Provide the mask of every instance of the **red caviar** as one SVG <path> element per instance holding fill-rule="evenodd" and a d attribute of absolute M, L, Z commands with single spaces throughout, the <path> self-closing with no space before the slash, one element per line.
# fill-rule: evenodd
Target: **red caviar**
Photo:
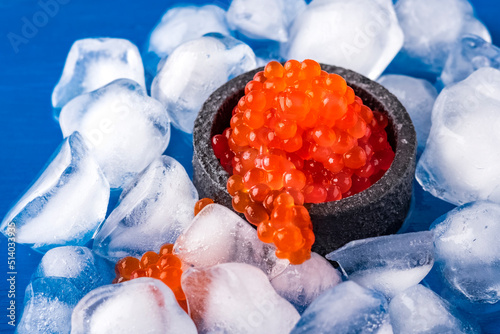
<path fill-rule="evenodd" d="M 119 283 L 141 277 L 152 277 L 160 280 L 168 286 L 173 292 L 180 306 L 187 312 L 187 306 L 186 297 L 181 287 L 182 261 L 176 255 L 172 253 L 173 248 L 173 244 L 166 244 L 161 247 L 159 252 L 149 251 L 143 254 L 140 260 L 133 257 L 126 257 L 118 261 L 115 266 L 115 270 L 116 276 L 112 283 Z"/>
<path fill-rule="evenodd" d="M 290 60 L 283 65 L 275 61 L 268 63 L 263 72 L 258 72 L 245 88 L 245 93 L 233 110 L 230 126 L 223 133 L 212 138 L 213 151 L 231 177 L 227 183 L 227 190 L 232 197 L 234 210 L 245 215 L 248 221 L 257 226 L 258 237 L 264 242 L 276 244 L 278 257 L 288 259 L 293 264 L 299 264 L 309 259 L 314 239 L 311 220 L 304 203 L 319 203 L 339 200 L 365 190 L 380 179 L 394 159 L 394 153 L 388 142 L 385 128 L 389 125 L 387 116 L 366 106 L 341 76 L 322 71 L 318 63 L 309 59 L 302 62 Z"/>

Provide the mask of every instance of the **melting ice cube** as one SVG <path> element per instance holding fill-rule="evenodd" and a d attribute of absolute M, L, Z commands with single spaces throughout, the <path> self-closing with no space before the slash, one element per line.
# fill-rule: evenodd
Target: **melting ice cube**
<path fill-rule="evenodd" d="M 109 185 L 97 163 L 91 155 L 84 139 L 79 133 L 75 132 L 65 139 L 39 177 L 7 214 L 0 227 L 2 233 L 8 236 L 14 233 L 18 243 L 28 244 L 38 251 L 45 251 L 51 248 L 64 245 L 83 245 L 90 240 L 100 223 L 104 220 L 110 194 Z"/>
<path fill-rule="evenodd" d="M 338 262 L 347 275 L 349 279 L 367 288 L 381 292 L 390 298 L 396 294 L 420 282 L 432 268 L 434 261 L 433 236 L 430 231 L 384 236 L 353 241 L 326 256 L 330 260 Z"/>
<path fill-rule="evenodd" d="M 52 104 L 54 108 L 61 108 L 72 99 L 77 96 L 97 89 L 117 79 L 126 78 L 136 81 L 143 87 L 145 87 L 145 81 L 143 64 L 139 51 L 136 46 L 129 41 L 124 39 L 112 38 L 88 38 L 75 41 L 71 48 L 66 60 L 62 75 L 53 92 L 52 97 Z"/>
<path fill-rule="evenodd" d="M 182 287 L 186 295 L 191 316 L 197 327 L 199 332 L 204 333 L 222 332 L 227 333 L 289 333 L 300 317 L 298 313 L 292 305 L 275 292 L 265 274 L 257 268 L 250 265 L 239 263 L 225 263 L 207 268 L 193 268 L 184 273 L 182 277 Z"/>
<path fill-rule="evenodd" d="M 393 6 L 391 1 L 353 0 L 348 1 L 340 0 L 314 0 L 308 5 L 307 9 L 297 16 L 289 30 L 290 40 L 282 46 L 281 54 L 284 58 L 302 60 L 308 58 L 324 63 L 345 67 L 358 72 L 372 79 L 377 78 L 389 64 L 403 46 L 403 32 L 399 26 Z"/>
<path fill-rule="evenodd" d="M 454 204 L 459 205 L 478 200 L 488 200 L 500 202 L 500 149 L 500 134 L 498 130 L 500 125 L 500 71 L 492 68 L 481 68 L 472 74 L 465 80 L 444 89 L 438 97 L 435 103 L 432 115 L 432 126 L 426 147 L 417 165 L 416 178 L 425 190 L 437 197 Z"/>
<path fill-rule="evenodd" d="M 390 333 L 390 326 L 387 301 L 382 295 L 374 291 L 366 289 L 353 282 L 346 282 L 326 291 L 320 296 L 308 307 L 295 327 L 290 334 L 309 333 L 334 333 L 338 334 L 359 333 Z"/>
<path fill-rule="evenodd" d="M 393 330 L 395 334 L 403 333 L 408 334 L 423 334 L 462 333 L 464 334 L 481 332 L 476 324 L 471 323 L 462 315 L 457 312 L 451 305 L 436 294 L 422 285 L 416 285 L 393 297 L 389 305 L 389 312 Z"/>
<path fill-rule="evenodd" d="M 94 156 L 101 167 L 112 188 L 120 188 L 165 151 L 170 139 L 170 124 L 169 119 L 161 103 L 148 96 L 144 88 L 135 82 L 128 79 L 119 79 L 95 91 L 79 96 L 71 101 L 62 109 L 59 121 L 64 137 L 78 130 L 90 144 Z"/>
<path fill-rule="evenodd" d="M 227 12 L 227 18 L 230 28 L 238 31 L 250 38 L 261 40 L 272 40 L 285 43 L 288 39 L 288 28 L 296 15 L 305 9 L 306 5 L 305 0 L 233 0 Z"/>
<path fill-rule="evenodd" d="M 197 333 L 194 323 L 178 304 L 171 290 L 162 281 L 151 278 L 139 278 L 127 282 L 104 286 L 92 291 L 83 298 L 74 309 L 71 320 L 72 334 L 106 334 L 139 333 L 166 333 L 170 334 L 179 333 L 193 334 Z"/>
<path fill-rule="evenodd" d="M 445 85 L 456 83 L 465 79 L 476 70 L 483 67 L 492 67 L 500 70 L 500 49 L 493 45 L 485 41 L 480 37 L 472 35 L 469 35 L 464 37 L 455 44 L 450 53 L 440 77 L 440 81 Z"/>
<path fill-rule="evenodd" d="M 168 10 L 163 16 L 151 33 L 147 45 L 147 53 L 145 63 L 147 70 L 154 76 L 156 73 L 157 65 L 161 58 L 168 57 L 176 47 L 191 40 L 199 38 L 208 33 L 219 33 L 227 36 L 230 34 L 226 22 L 226 12 L 222 8 L 212 5 L 199 6 L 201 7 L 193 6 L 177 7 Z"/>
<path fill-rule="evenodd" d="M 395 6 L 400 25 L 404 32 L 404 46 L 395 61 L 398 70 L 402 70 L 406 73 L 413 71 L 426 71 L 430 73 L 439 74 L 443 68 L 453 45 L 465 34 L 476 34 L 491 43 L 491 37 L 485 26 L 474 17 L 474 12 L 470 3 L 466 0 L 399 0 Z"/>
<path fill-rule="evenodd" d="M 198 194 L 182 165 L 171 157 L 163 156 L 156 159 L 123 190 L 118 204 L 108 217 L 95 237 L 94 244 L 94 250 L 99 254 L 113 260 L 128 256 L 141 256 L 144 252 L 152 250 L 159 251 L 162 244 L 169 243 L 174 243 L 177 238 L 192 221 L 194 205 L 198 199 Z"/>
<path fill-rule="evenodd" d="M 195 119 L 203 103 L 213 91 L 230 79 L 240 74 L 256 68 L 255 54 L 249 46 L 231 37 L 226 37 L 219 34 L 209 34 L 204 37 L 187 42 L 179 46 L 167 59 L 154 79 L 151 89 L 151 95 L 164 104 L 172 121 L 174 126 L 187 133 L 192 133 Z"/>

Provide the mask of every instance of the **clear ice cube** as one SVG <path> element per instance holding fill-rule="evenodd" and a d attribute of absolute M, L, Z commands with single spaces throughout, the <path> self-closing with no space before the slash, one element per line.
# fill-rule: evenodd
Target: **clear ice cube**
<path fill-rule="evenodd" d="M 145 81 L 143 64 L 139 51 L 136 46 L 126 39 L 110 38 L 88 38 L 75 41 L 70 50 L 65 63 L 62 75 L 52 94 L 52 104 L 54 108 L 61 108 L 69 101 L 77 96 L 97 89 L 117 79 L 123 78 L 127 78 L 135 81 L 145 88 Z"/>
<path fill-rule="evenodd" d="M 162 244 L 169 243 L 174 243 L 177 238 L 192 221 L 194 205 L 198 199 L 198 193 L 181 164 L 171 157 L 162 156 L 156 159 L 123 190 L 118 204 L 105 221 L 95 237 L 94 244 L 94 251 L 101 256 L 114 260 L 127 256 L 135 256 L 140 257 L 144 252 L 152 250 L 159 251 Z"/>
<path fill-rule="evenodd" d="M 101 170 L 91 154 L 85 140 L 78 132 L 74 132 L 66 138 L 54 154 L 38 178 L 10 210 L 5 217 L 0 226 L 2 233 L 7 236 L 14 234 L 17 242 L 30 245 L 33 249 L 43 252 L 58 246 L 69 245 L 84 245 L 92 238 L 93 234 L 105 217 L 110 194 L 110 187 Z"/>
<path fill-rule="evenodd" d="M 255 68 L 256 64 L 255 54 L 249 46 L 233 38 L 217 34 L 208 34 L 203 37 L 185 43 L 176 48 L 161 67 L 153 81 L 151 89 L 151 96 L 163 103 L 166 108 L 174 126 L 187 133 L 192 133 L 195 119 L 203 103 L 214 91 L 231 78 Z"/>
<path fill-rule="evenodd" d="M 161 103 L 148 96 L 144 88 L 137 83 L 128 79 L 119 79 L 97 90 L 77 97 L 64 106 L 60 115 L 59 121 L 64 137 L 78 130 L 85 138 L 89 144 L 93 154 L 102 169 L 112 188 L 120 188 L 165 151 L 170 139 L 170 122 L 168 116 Z"/>

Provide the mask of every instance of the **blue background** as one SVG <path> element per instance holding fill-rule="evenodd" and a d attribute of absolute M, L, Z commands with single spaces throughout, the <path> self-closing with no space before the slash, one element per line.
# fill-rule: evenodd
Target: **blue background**
<path fill-rule="evenodd" d="M 56 0 L 35 1 L 31 0 L 0 0 L 0 219 L 5 215 L 10 207 L 34 179 L 62 140 L 62 136 L 58 124 L 52 119 L 51 93 L 61 74 L 65 59 L 72 43 L 77 39 L 89 37 L 116 37 L 129 39 L 142 49 L 149 33 L 166 10 L 179 1 L 83 0 L 60 0 L 61 3 L 53 16 L 48 18 L 47 22 L 21 44 L 16 52 L 9 40 L 9 32 L 22 37 L 23 20 L 33 21 L 38 18 L 42 8 L 39 2 L 46 3 Z M 21 315 L 24 290 L 34 269 L 42 256 L 22 245 L 17 245 L 16 254 L 17 277 L 16 290 L 17 321 Z M 486 24 L 492 35 L 494 44 L 500 44 L 500 2 L 493 0 L 470 0 L 474 6 L 478 17 Z M 7 305 L 7 247 L 5 238 L 0 235 L 0 331 L 8 332 L 13 329 L 6 324 Z M 189 163 L 189 154 L 179 149 L 169 153 L 185 163 Z M 190 3 L 213 3 L 227 9 L 228 1 L 190 1 Z M 181 140 L 175 132 L 172 140 Z"/>

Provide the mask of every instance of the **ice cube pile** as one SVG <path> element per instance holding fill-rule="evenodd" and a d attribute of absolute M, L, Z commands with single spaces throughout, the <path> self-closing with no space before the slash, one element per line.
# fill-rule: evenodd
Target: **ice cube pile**
<path fill-rule="evenodd" d="M 233 333 L 500 333 L 500 49 L 493 45 L 487 28 L 476 17 L 468 0 L 334 0 L 235 0 L 223 2 L 198 1 L 199 5 L 169 7 L 145 39 L 142 52 L 128 40 L 116 38 L 88 38 L 76 41 L 69 51 L 61 77 L 52 94 L 53 113 L 62 130 L 61 144 L 35 181 L 6 214 L 0 226 L 2 232 L 44 254 L 27 287 L 24 308 L 16 329 L 18 333 Z M 419 154 L 412 207 L 405 224 L 398 234 L 353 241 L 323 257 L 315 253 L 301 266 L 275 256 L 275 246 L 261 242 L 253 229 L 242 217 L 220 204 L 208 204 L 195 217 L 193 208 L 199 197 L 187 171 L 192 168 L 163 153 L 174 146 L 185 155 L 183 141 L 170 133 L 192 134 L 194 118 L 207 96 L 230 79 L 274 59 L 280 61 L 292 58 L 314 60 L 355 70 L 385 86 L 407 109 L 417 129 Z M 166 277 L 142 269 L 150 259 L 172 261 L 172 254 L 152 254 L 166 243 L 182 268 L 182 277 Z M 166 280 L 179 280 L 188 307 L 179 304 Z M 132 273 L 114 264 L 125 257 L 138 266 Z M 125 282 L 113 280 L 115 272 L 126 278 Z M 120 198 L 114 207 L 110 198 Z"/>

